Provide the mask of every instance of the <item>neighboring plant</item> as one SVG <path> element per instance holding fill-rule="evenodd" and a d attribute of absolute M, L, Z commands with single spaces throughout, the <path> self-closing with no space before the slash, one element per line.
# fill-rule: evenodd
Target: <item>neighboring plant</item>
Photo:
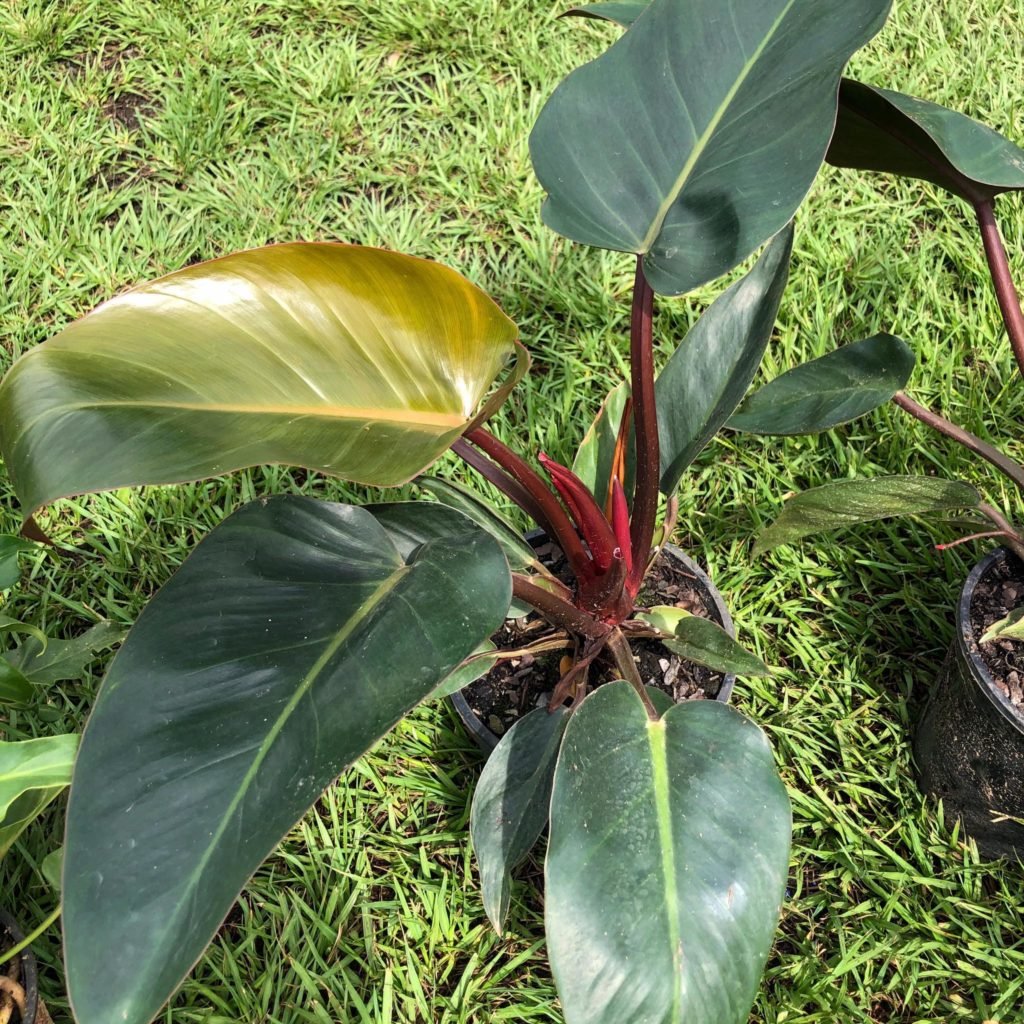
<path fill-rule="evenodd" d="M 994 289 L 1019 372 L 1024 375 L 1024 317 L 994 213 L 994 201 L 1001 193 L 1024 190 L 1024 150 L 973 118 L 927 101 L 844 79 L 840 93 L 839 120 L 826 160 L 837 166 L 892 173 L 930 181 L 973 207 Z M 971 532 L 939 549 L 978 539 L 998 539 L 1024 560 L 1024 531 L 1002 510 L 989 503 L 968 483 L 927 476 L 887 476 L 869 479 L 837 481 L 803 492 L 789 501 L 781 515 L 759 537 L 756 548 L 763 551 L 837 528 L 902 515 L 954 515 L 971 508 L 984 517 L 966 523 Z M 896 352 L 850 367 L 847 355 L 857 346 L 847 346 L 783 375 L 749 397 L 729 425 L 758 433 L 789 434 L 816 432 L 857 415 L 876 400 L 876 376 L 894 370 L 908 374 L 913 358 Z M 1024 465 L 913 399 L 901 389 L 891 399 L 901 409 L 994 466 L 1019 488 L 1024 488 Z M 1024 607 L 1019 607 L 989 628 L 982 639 L 1024 639 Z M 900 357 L 907 363 L 901 370 L 896 364 Z"/>
<path fill-rule="evenodd" d="M 495 661 L 488 640 L 515 604 L 543 615 L 572 657 L 548 707 L 526 715 L 504 736 L 484 770 L 473 804 L 472 829 L 488 916 L 501 929 L 509 901 L 509 871 L 549 823 L 545 921 L 552 967 L 569 1024 L 741 1024 L 747 1019 L 776 925 L 788 867 L 790 807 L 764 734 L 736 710 L 712 700 L 674 706 L 641 683 L 629 642 L 655 636 L 718 671 L 768 671 L 721 630 L 674 608 L 637 606 L 646 571 L 673 524 L 681 475 L 741 403 L 769 342 L 789 268 L 792 217 L 823 161 L 835 123 L 840 75 L 848 57 L 883 25 L 889 0 L 656 0 L 603 56 L 569 75 L 544 107 L 530 141 L 548 223 L 571 239 L 637 255 L 630 338 L 630 379 L 610 395 L 570 469 L 539 455 L 551 483 L 483 426 L 527 367 L 515 327 L 480 290 L 441 265 L 371 248 L 317 243 L 270 246 L 190 267 L 113 299 L 18 361 L 0 388 L 0 447 L 27 512 L 70 494 L 202 478 L 261 463 L 297 464 L 368 485 L 400 485 L 452 449 L 541 526 L 564 553 L 573 581 L 556 580 L 484 501 L 441 480 L 422 480 L 439 501 L 358 507 L 297 497 L 258 499 L 215 528 L 146 608 L 107 672 L 76 762 L 69 806 L 64 877 L 66 966 L 71 1002 L 79 1024 L 148 1024 L 202 952 L 250 875 L 331 781 L 422 700 L 464 684 Z M 767 242 L 756 266 L 719 296 L 655 376 L 654 293 L 680 295 L 730 270 Z M 588 669 L 601 652 L 609 652 L 623 679 L 588 692 Z M 871 401 L 887 401 L 906 377 L 887 370 Z M 883 336 L 870 343 L 905 360 L 903 343 Z M 486 397 L 504 364 L 515 357 L 511 378 Z"/>

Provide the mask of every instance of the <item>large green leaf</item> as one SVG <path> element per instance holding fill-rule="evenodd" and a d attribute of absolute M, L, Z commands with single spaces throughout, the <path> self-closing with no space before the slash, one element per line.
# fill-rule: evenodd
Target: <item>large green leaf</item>
<path fill-rule="evenodd" d="M 899 338 L 883 333 L 839 348 L 783 374 L 746 398 L 726 424 L 733 429 L 757 434 L 792 435 L 821 432 L 854 419 L 889 401 L 907 383 L 915 363 L 913 351 Z"/>
<path fill-rule="evenodd" d="M 891 0 L 654 0 L 634 24 L 606 53 L 567 76 L 542 110 L 529 140 L 535 172 L 548 194 L 543 216 L 551 228 L 577 241 L 601 247 L 644 254 L 644 272 L 655 291 L 665 294 L 683 293 L 726 272 L 782 228 L 802 201 L 823 159 L 834 127 L 840 73 L 851 53 L 875 34 L 884 22 Z"/>
<path fill-rule="evenodd" d="M 672 494 L 686 468 L 731 416 L 752 382 L 772 332 L 788 274 L 793 232 L 790 225 L 771 241 L 751 271 L 725 291 L 710 305 L 671 357 L 655 383 L 661 456 L 661 491 Z"/>
<path fill-rule="evenodd" d="M 559 708 L 550 713 L 546 708 L 537 708 L 518 720 L 504 735 L 489 756 L 473 797 L 471 820 L 472 843 L 479 867 L 484 908 L 495 930 L 501 935 L 510 899 L 510 871 L 531 849 L 548 821 L 548 808 L 554 770 L 560 744 L 569 717 L 568 708 Z"/>
<path fill-rule="evenodd" d="M 1006 191 L 1024 189 L 1024 150 L 997 132 L 966 115 L 924 100 L 843 78 L 836 129 L 826 159 L 833 165 L 898 174 L 930 181 L 969 201 L 986 200 Z"/>
<path fill-rule="evenodd" d="M 743 647 L 719 624 L 675 606 L 655 606 L 646 611 L 638 613 L 637 618 L 648 623 L 665 634 L 663 642 L 666 647 L 683 657 L 718 672 L 757 676 L 770 675 L 771 671 L 759 657 Z"/>
<path fill-rule="evenodd" d="M 26 826 L 70 783 L 72 768 L 79 738 L 75 735 L 58 735 L 16 742 L 0 742 L 0 858 L 4 855 Z"/>
<path fill-rule="evenodd" d="M 759 535 L 753 553 L 764 552 L 783 544 L 791 544 L 806 537 L 866 522 L 904 515 L 927 514 L 977 506 L 981 499 L 975 488 L 960 482 L 921 476 L 887 476 L 878 478 L 836 481 L 801 493 L 789 500 L 780 516 Z"/>
<path fill-rule="evenodd" d="M 546 926 L 550 958 L 567 1024 L 745 1024 L 774 934 L 788 868 L 791 810 L 764 733 L 734 709 L 715 701 L 693 701 L 674 706 L 652 723 L 629 684 L 616 682 L 595 689 L 569 722 L 555 772 L 546 871 Z"/>
<path fill-rule="evenodd" d="M 495 542 L 458 513 L 443 509 L 465 527 L 448 538 L 426 542 L 404 558 L 376 518 L 361 508 L 292 497 L 255 501 L 230 517 L 206 538 L 144 611 L 112 663 L 82 740 L 68 811 L 64 924 L 69 992 L 79 1024 L 148 1024 L 213 936 L 244 882 L 330 781 L 377 741 L 500 625 L 509 602 L 510 580 L 505 559 Z"/>
<path fill-rule="evenodd" d="M 0 446 L 22 504 L 29 510 L 61 496 L 141 483 L 167 483 L 206 477 L 257 464 L 282 463 L 305 466 L 368 484 L 389 485 L 407 481 L 439 456 L 468 425 L 489 386 L 517 345 L 515 327 L 486 295 L 455 272 L 436 263 L 378 249 L 327 243 L 296 243 L 255 249 L 184 269 L 111 300 L 19 360 L 0 386 Z"/>

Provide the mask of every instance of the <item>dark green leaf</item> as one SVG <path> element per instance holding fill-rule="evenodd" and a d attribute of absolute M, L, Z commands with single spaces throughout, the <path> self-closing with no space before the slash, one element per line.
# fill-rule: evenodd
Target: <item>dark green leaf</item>
<path fill-rule="evenodd" d="M 971 202 L 989 199 L 1005 191 L 1024 189 L 1024 151 L 996 131 L 963 114 L 924 100 L 843 78 L 840 90 L 839 117 L 826 159 L 837 166 L 892 173 L 930 181 Z"/>
<path fill-rule="evenodd" d="M 21 574 L 18 558 L 19 552 L 35 549 L 38 545 L 21 537 L 10 535 L 0 535 L 0 590 L 6 590 L 17 584 Z"/>
<path fill-rule="evenodd" d="M 549 713 L 546 708 L 537 708 L 518 720 L 501 739 L 490 755 L 482 773 L 473 798 L 471 820 L 472 841 L 479 867 L 484 908 L 495 930 L 501 935 L 510 897 L 510 871 L 532 848 L 548 821 L 548 807 L 556 758 L 569 715 L 565 707 Z"/>
<path fill-rule="evenodd" d="M 910 476 L 888 476 L 873 479 L 836 481 L 798 494 L 787 503 L 781 515 L 759 535 L 754 548 L 755 555 L 783 544 L 791 544 L 805 537 L 871 521 L 905 515 L 927 514 L 977 506 L 981 499 L 977 491 L 968 485 L 939 478 Z"/>
<path fill-rule="evenodd" d="M 624 382 L 616 387 L 609 393 L 579 447 L 572 467 L 573 471 L 586 485 L 602 507 L 607 499 L 620 425 L 626 402 L 630 395 L 629 383 Z M 627 453 L 627 479 L 623 482 L 626 493 L 631 494 L 632 476 L 635 460 L 635 444 L 631 439 Z"/>
<path fill-rule="evenodd" d="M 517 571 L 536 563 L 536 557 L 532 548 L 505 518 L 483 499 L 468 489 L 442 479 L 433 477 L 418 477 L 416 483 L 435 497 L 442 503 L 461 512 L 494 537 L 504 552 L 512 570 Z"/>
<path fill-rule="evenodd" d="M 66 495 L 144 483 L 169 483 L 218 475 L 247 466 L 274 463 L 305 466 L 360 482 L 382 485 L 404 483 L 437 459 L 470 424 L 488 388 L 518 346 L 515 326 L 484 293 L 454 271 L 433 262 L 375 248 L 327 243 L 297 243 L 266 246 L 192 266 L 117 296 L 18 360 L 0 386 L 0 448 L 18 495 L 27 510 Z"/>
<path fill-rule="evenodd" d="M 78 1024 L 149 1024 L 213 935 L 245 881 L 330 782 L 390 729 L 500 625 L 509 602 L 510 582 L 505 558 L 493 540 L 454 510 L 435 508 L 466 524 L 463 534 L 423 544 L 405 559 L 382 526 L 364 509 L 288 496 L 250 503 L 215 528 L 147 607 L 113 660 L 85 732 L 69 801 L 66 846 L 65 932 L 67 977 Z M 112 948 L 132 953 L 111 958 Z"/>
<path fill-rule="evenodd" d="M 0 858 L 6 852 L 24 829 L 70 782 L 73 762 L 78 743 L 77 735 L 58 735 L 16 742 L 0 742 Z"/>
<path fill-rule="evenodd" d="M 745 1024 L 773 938 L 788 869 L 790 809 L 764 733 L 737 711 L 716 701 L 691 701 L 671 707 L 656 723 L 649 720 L 637 695 L 627 683 L 615 682 L 595 689 L 569 721 L 555 772 L 546 871 L 545 915 L 549 954 L 567 1024 Z"/>
<path fill-rule="evenodd" d="M 647 2 L 630 2 L 630 0 L 606 0 L 606 2 L 595 3 L 578 6 L 567 10 L 563 16 L 577 16 L 610 21 L 627 28 L 632 25 L 648 6 Z"/>
<path fill-rule="evenodd" d="M 605 248 L 644 254 L 643 270 L 655 292 L 679 295 L 717 277 L 746 258 L 791 219 L 822 163 L 835 123 L 838 81 L 848 57 L 881 28 L 890 0 L 653 0 L 635 24 L 601 56 L 567 76 L 544 107 L 529 139 L 534 168 L 548 196 L 543 213 L 547 224 L 570 239 Z"/>
<path fill-rule="evenodd" d="M 6 703 L 23 704 L 31 701 L 35 693 L 35 689 L 32 684 L 17 667 L 10 662 L 6 656 L 0 656 L 0 705 Z"/>
<path fill-rule="evenodd" d="M 771 671 L 759 657 L 745 649 L 718 624 L 674 606 L 656 606 L 636 616 L 666 634 L 663 644 L 682 657 L 722 673 L 752 676 L 770 675 Z"/>
<path fill-rule="evenodd" d="M 661 491 L 672 495 L 684 471 L 730 417 L 749 387 L 771 335 L 788 274 L 793 235 L 792 226 L 788 226 L 768 245 L 752 270 L 718 297 L 704 313 L 669 360 L 655 383 L 661 455 Z"/>
<path fill-rule="evenodd" d="M 107 621 L 103 621 L 95 624 L 79 636 L 69 640 L 48 639 L 45 647 L 35 638 L 29 640 L 14 651 L 8 652 L 6 656 L 34 685 L 47 685 L 59 681 L 81 679 L 96 654 L 121 642 L 127 632 L 127 627 Z"/>
<path fill-rule="evenodd" d="M 726 425 L 733 429 L 757 434 L 794 435 L 820 432 L 854 419 L 889 401 L 907 382 L 914 366 L 914 354 L 902 339 L 886 334 L 877 335 L 842 347 L 783 374 L 748 397 Z"/>

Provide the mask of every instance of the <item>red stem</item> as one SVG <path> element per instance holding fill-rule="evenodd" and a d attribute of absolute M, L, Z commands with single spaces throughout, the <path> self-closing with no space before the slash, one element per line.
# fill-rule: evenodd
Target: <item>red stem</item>
<path fill-rule="evenodd" d="M 588 580 L 592 574 L 592 565 L 572 522 L 555 495 L 547 486 L 539 475 L 519 456 L 483 428 L 477 428 L 465 436 L 503 468 L 529 495 L 547 521 L 547 533 L 561 548 L 577 580 Z"/>
<path fill-rule="evenodd" d="M 660 454 L 654 380 L 652 327 L 654 294 L 643 273 L 641 256 L 637 256 L 631 323 L 631 382 L 637 453 L 636 480 L 631 519 L 632 565 L 627 581 L 627 587 L 634 596 L 638 592 L 649 558 L 656 520 L 660 470 Z"/>
<path fill-rule="evenodd" d="M 513 573 L 512 580 L 514 597 L 528 604 L 539 612 L 550 622 L 573 633 L 595 640 L 609 634 L 610 626 L 600 622 L 570 603 L 531 582 L 528 577 Z"/>
<path fill-rule="evenodd" d="M 986 256 L 997 298 L 1015 358 L 1022 375 L 1024 375 L 1024 314 L 1011 275 L 1006 252 L 995 220 L 992 199 L 977 201 L 974 206 L 981 232 Z"/>

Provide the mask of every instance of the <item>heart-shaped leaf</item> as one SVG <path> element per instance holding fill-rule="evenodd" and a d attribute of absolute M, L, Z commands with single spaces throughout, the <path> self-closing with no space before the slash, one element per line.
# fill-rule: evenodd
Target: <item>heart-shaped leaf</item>
<path fill-rule="evenodd" d="M 969 485 L 939 478 L 912 476 L 887 476 L 871 479 L 837 481 L 800 493 L 788 501 L 781 515 L 759 535 L 754 548 L 755 555 L 783 544 L 791 544 L 806 537 L 866 522 L 904 515 L 927 514 L 977 506 L 981 500 L 977 491 Z"/>
<path fill-rule="evenodd" d="M 892 173 L 930 181 L 971 202 L 985 201 L 1005 191 L 1024 189 L 1024 151 L 1002 135 L 970 117 L 937 104 L 885 89 L 876 88 L 848 79 L 842 79 L 837 125 L 826 159 L 837 166 Z"/>
<path fill-rule="evenodd" d="M 515 326 L 486 295 L 455 272 L 436 263 L 378 249 L 328 243 L 296 243 L 251 250 L 190 267 L 116 297 L 17 361 L 0 388 L 0 446 L 22 505 L 29 511 L 60 496 L 142 483 L 168 483 L 211 476 L 266 462 L 300 465 L 371 485 L 404 483 L 437 458 L 470 423 L 488 387 L 518 345 Z"/>
<path fill-rule="evenodd" d="M 661 491 L 672 495 L 685 469 L 727 421 L 749 388 L 772 332 L 788 274 L 793 232 L 790 225 L 770 242 L 751 271 L 725 291 L 707 309 L 671 357 L 655 383 L 661 458 Z"/>
<path fill-rule="evenodd" d="M 912 350 L 899 338 L 886 334 L 878 334 L 869 338 L 843 346 L 783 374 L 746 398 L 727 423 L 729 428 L 756 434 L 795 435 L 820 432 L 854 419 L 889 401 L 896 392 L 904 387 L 912 372 L 915 360 Z"/>
<path fill-rule="evenodd" d="M 645 612 L 641 612 L 636 616 L 665 634 L 664 645 L 682 657 L 722 673 L 755 676 L 771 675 L 771 671 L 760 658 L 740 645 L 728 632 L 715 622 L 674 606 L 655 606 Z"/>
<path fill-rule="evenodd" d="M 848 57 L 882 27 L 891 0 L 653 0 L 631 28 L 603 55 L 567 76 L 542 110 L 529 140 L 533 166 L 548 195 L 544 208 L 545 223 L 560 233 L 582 243 L 644 255 L 643 271 L 655 292 L 681 294 L 725 273 L 783 227 L 799 206 L 824 158 L 835 121 L 839 78 Z"/>
<path fill-rule="evenodd" d="M 73 763 L 78 743 L 77 735 L 58 735 L 15 742 L 0 741 L 0 858 L 6 852 L 28 824 L 70 783 Z"/>
<path fill-rule="evenodd" d="M 555 773 L 546 869 L 545 919 L 550 959 L 567 1024 L 746 1024 L 777 922 L 787 873 L 790 832 L 790 807 L 764 734 L 737 711 L 716 701 L 692 701 L 671 707 L 656 721 L 649 721 L 638 696 L 626 682 L 605 684 L 589 695 L 568 723 Z"/>
<path fill-rule="evenodd" d="M 211 532 L 145 609 L 109 668 L 83 738 L 68 809 L 64 921 L 69 992 L 78 1024 L 148 1024 L 207 945 L 247 878 L 332 780 L 392 727 L 501 624 L 511 594 L 508 567 L 497 544 L 458 512 L 434 506 L 459 524 L 450 538 L 425 542 L 406 559 L 374 517 L 364 509 L 289 496 L 247 504 Z"/>
<path fill-rule="evenodd" d="M 495 930 L 501 935 L 510 897 L 510 871 L 532 849 L 548 820 L 548 808 L 556 759 L 569 716 L 568 709 L 561 707 L 550 713 L 546 708 L 537 708 L 521 718 L 505 733 L 489 756 L 474 793 L 471 817 L 471 837 L 480 872 L 484 908 Z"/>

